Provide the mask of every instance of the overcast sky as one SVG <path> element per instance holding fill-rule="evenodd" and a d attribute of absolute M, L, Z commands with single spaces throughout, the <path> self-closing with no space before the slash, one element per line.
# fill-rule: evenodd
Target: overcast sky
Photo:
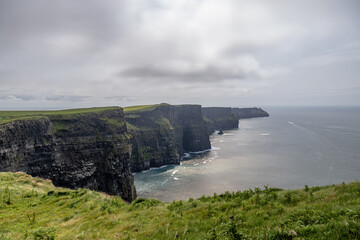
<path fill-rule="evenodd" d="M 122 106 L 166 102 L 174 104 L 193 103 L 209 106 L 323 105 L 360 105 L 360 0 L 354 0 L 182 0 L 67 0 L 0 0 L 0 109 L 35 109 L 84 107 L 117 105 Z"/>

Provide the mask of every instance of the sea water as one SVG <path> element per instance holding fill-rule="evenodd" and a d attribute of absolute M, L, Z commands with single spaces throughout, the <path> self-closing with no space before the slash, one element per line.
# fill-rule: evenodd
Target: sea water
<path fill-rule="evenodd" d="M 180 165 L 170 165 L 134 174 L 138 197 L 156 198 L 164 201 L 168 201 L 200 197 L 202 194 L 211 195 L 228 191 L 234 191 L 267 186 L 288 189 L 302 188 L 306 185 L 311 186 L 318 186 L 360 180 L 360 107 L 355 107 L 270 107 L 265 109 L 270 113 L 270 118 L 243 119 L 239 121 L 239 129 L 224 131 L 223 135 L 212 134 L 210 138 L 212 149 L 206 152 L 188 155 Z"/>

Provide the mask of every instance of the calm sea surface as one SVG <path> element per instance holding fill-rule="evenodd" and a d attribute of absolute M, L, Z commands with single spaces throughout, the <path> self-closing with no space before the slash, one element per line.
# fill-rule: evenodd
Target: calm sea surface
<path fill-rule="evenodd" d="M 334 184 L 356 180 L 360 180 L 360 108 L 299 108 L 265 108 L 271 114 L 269 118 L 248 119 L 239 121 L 239 129 L 226 131 L 224 135 L 213 134 L 211 137 L 212 149 L 206 153 L 195 155 L 193 159 L 182 161 L 181 165 L 172 165 L 134 174 L 138 197 L 156 198 L 165 201 L 193 198 L 199 197 L 204 194 L 211 195 L 215 192 L 221 193 L 227 190 L 234 191 L 257 187 L 269 186 L 289 189 L 302 188 L 306 185 L 312 186 Z"/>

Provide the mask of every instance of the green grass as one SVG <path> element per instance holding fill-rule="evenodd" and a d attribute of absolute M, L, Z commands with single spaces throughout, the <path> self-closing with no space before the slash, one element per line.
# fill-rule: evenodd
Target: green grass
<path fill-rule="evenodd" d="M 128 114 L 129 113 L 141 112 L 154 110 L 155 109 L 160 106 L 165 105 L 170 105 L 166 103 L 160 103 L 162 104 L 146 105 L 142 105 L 132 106 L 124 107 L 124 113 Z"/>
<path fill-rule="evenodd" d="M 170 120 L 164 117 L 160 117 L 160 118 L 155 120 L 154 118 L 154 120 L 155 122 L 161 126 L 162 126 L 166 129 L 168 129 L 173 130 L 174 128 L 170 122 Z"/>
<path fill-rule="evenodd" d="M 21 120 L 34 119 L 45 118 L 49 116 L 60 115 L 75 115 L 93 113 L 99 113 L 107 110 L 118 109 L 118 107 L 96 107 L 92 108 L 88 108 L 70 109 L 63 110 L 43 111 L 0 111 L 0 124 L 2 124 L 16 120 Z"/>
<path fill-rule="evenodd" d="M 23 173 L 0 173 L 0 239 L 360 239 L 360 182 L 323 187 L 306 188 L 302 190 L 285 191 L 271 188 L 249 190 L 217 195 L 167 203 L 152 199 L 138 199 L 131 204 L 123 202 L 120 198 L 84 189 L 72 190 L 54 187 L 50 181 L 31 177 Z"/>
<path fill-rule="evenodd" d="M 113 125 L 119 127 L 123 127 L 125 125 L 125 121 L 124 121 L 121 119 L 106 118 L 102 118 L 100 119 L 105 120 L 108 124 Z"/>

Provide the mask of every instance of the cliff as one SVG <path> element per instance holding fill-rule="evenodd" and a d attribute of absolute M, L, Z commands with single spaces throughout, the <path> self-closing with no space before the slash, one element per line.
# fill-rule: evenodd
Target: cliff
<path fill-rule="evenodd" d="M 202 109 L 202 113 L 205 121 L 206 121 L 208 126 L 209 134 L 213 133 L 216 130 L 227 130 L 235 128 L 238 128 L 238 119 L 233 115 L 230 107 L 203 107 Z"/>
<path fill-rule="evenodd" d="M 151 168 L 169 164 L 178 164 L 183 156 L 184 152 L 193 152 L 206 150 L 211 148 L 209 139 L 207 126 L 202 117 L 201 109 L 201 105 L 178 105 L 158 104 L 160 105 L 138 106 L 124 108 L 127 125 L 129 133 L 133 136 L 132 143 L 131 168 L 133 172 L 137 172 Z"/>
<path fill-rule="evenodd" d="M 121 108 L 97 108 L 86 110 L 82 109 L 76 110 L 41 112 L 0 112 L 1 119 L 0 126 L 0 171 L 22 171 L 34 176 L 51 179 L 55 185 L 72 188 L 87 188 L 121 196 L 124 200 L 131 201 L 136 198 L 136 194 L 132 176 L 129 166 L 129 161 L 131 148 L 130 137 L 127 133 L 123 112 Z"/>
<path fill-rule="evenodd" d="M 265 111 L 260 108 L 253 107 L 255 108 L 231 108 L 231 111 L 237 119 L 251 118 L 264 117 L 269 117 L 269 114 Z"/>

